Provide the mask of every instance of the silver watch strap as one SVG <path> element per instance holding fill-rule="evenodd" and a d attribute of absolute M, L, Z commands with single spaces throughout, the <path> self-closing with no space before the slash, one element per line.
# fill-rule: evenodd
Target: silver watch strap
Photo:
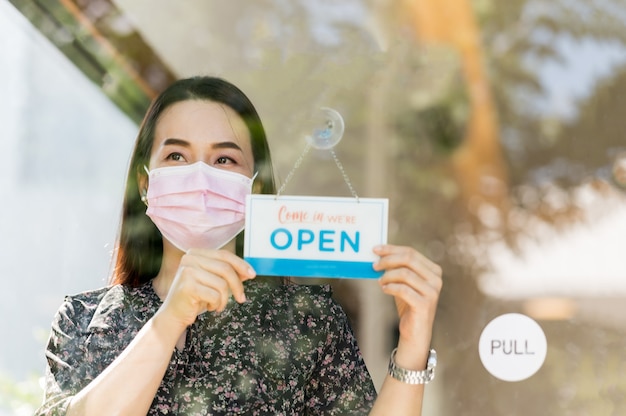
<path fill-rule="evenodd" d="M 437 357 L 435 349 L 430 349 L 426 369 L 420 371 L 410 370 L 397 366 L 395 362 L 395 357 L 397 350 L 397 348 L 392 351 L 388 369 L 388 373 L 394 378 L 402 382 L 409 384 L 426 384 L 432 381 L 435 376 L 435 368 L 437 364 Z"/>

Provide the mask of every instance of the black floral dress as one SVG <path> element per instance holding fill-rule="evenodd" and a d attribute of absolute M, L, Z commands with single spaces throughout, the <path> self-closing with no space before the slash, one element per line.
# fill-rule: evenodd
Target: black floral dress
<path fill-rule="evenodd" d="M 148 414 L 154 415 L 224 415 L 367 414 L 373 403 L 376 393 L 344 311 L 332 298 L 330 287 L 287 284 L 272 284 L 253 280 L 245 283 L 247 301 L 241 305 L 231 300 L 223 313 L 203 313 L 188 329 L 184 350 L 175 350 Z M 126 347 L 162 304 L 149 282 L 137 288 L 114 286 L 67 297 L 55 316 L 47 349 L 46 388 L 44 402 L 36 415 L 64 415 L 72 397 L 106 368 Z"/>

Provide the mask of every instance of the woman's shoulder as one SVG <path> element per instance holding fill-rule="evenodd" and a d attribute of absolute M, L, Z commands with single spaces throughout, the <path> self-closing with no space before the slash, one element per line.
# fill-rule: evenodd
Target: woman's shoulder
<path fill-rule="evenodd" d="M 67 307 L 71 307 L 72 309 L 83 310 L 88 310 L 96 307 L 107 294 L 111 290 L 116 286 L 106 286 L 100 288 L 83 291 L 77 293 L 65 295 L 62 306 Z"/>
<path fill-rule="evenodd" d="M 146 282 L 136 287 L 132 287 L 120 284 L 110 285 L 65 296 L 64 301 L 75 305 L 87 308 L 93 307 L 99 305 L 103 300 L 112 301 L 121 301 L 126 298 L 131 297 L 150 297 L 151 293 L 151 282 Z"/>
<path fill-rule="evenodd" d="M 56 320 L 69 321 L 78 326 L 82 326 L 89 325 L 95 316 L 104 314 L 108 315 L 114 311 L 124 307 L 129 291 L 133 290 L 121 285 L 114 285 L 110 286 L 104 286 L 96 289 L 79 292 L 65 296 L 63 301 L 56 314 Z"/>

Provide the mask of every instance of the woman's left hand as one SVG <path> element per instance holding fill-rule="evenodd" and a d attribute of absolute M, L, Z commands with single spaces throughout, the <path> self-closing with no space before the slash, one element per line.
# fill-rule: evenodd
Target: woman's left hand
<path fill-rule="evenodd" d="M 390 245 L 382 245 L 375 248 L 374 253 L 381 257 L 374 265 L 374 269 L 385 273 L 378 281 L 384 293 L 394 296 L 399 318 L 399 327 L 400 337 L 399 344 L 420 348 L 428 348 L 431 342 L 432 330 L 439 297 L 442 286 L 442 268 L 411 247 Z"/>

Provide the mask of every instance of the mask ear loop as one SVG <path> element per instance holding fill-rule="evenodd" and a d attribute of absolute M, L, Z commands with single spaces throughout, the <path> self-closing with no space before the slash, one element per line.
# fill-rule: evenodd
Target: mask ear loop
<path fill-rule="evenodd" d="M 143 188 L 140 193 L 141 201 L 148 207 L 147 189 Z M 150 172 L 149 171 L 146 165 L 144 163 L 143 168 L 149 177 Z"/>

